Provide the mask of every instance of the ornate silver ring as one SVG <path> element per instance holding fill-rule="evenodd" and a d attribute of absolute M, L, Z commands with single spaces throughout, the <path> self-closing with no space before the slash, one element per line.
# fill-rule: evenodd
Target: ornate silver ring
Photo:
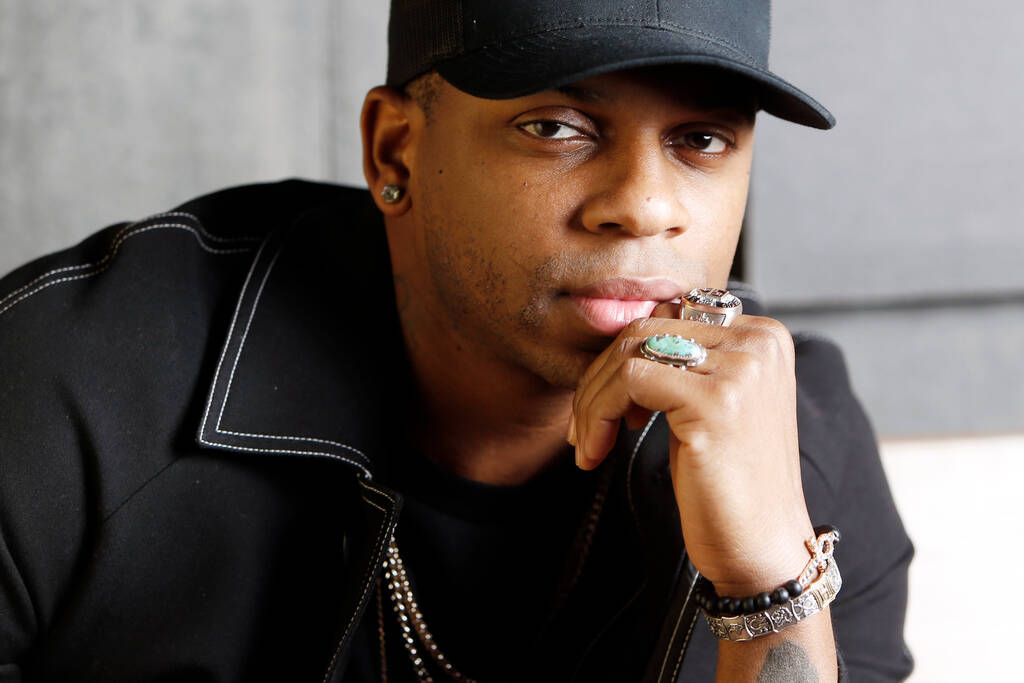
<path fill-rule="evenodd" d="M 731 324 L 742 312 L 742 303 L 739 298 L 724 289 L 696 288 L 682 298 L 682 305 L 681 318 L 712 325 L 725 327 Z"/>
<path fill-rule="evenodd" d="M 701 364 L 707 359 L 707 351 L 705 347 L 691 338 L 685 338 L 679 335 L 672 335 L 662 334 L 648 337 L 640 347 L 641 354 L 644 358 L 683 369 L 691 368 Z"/>

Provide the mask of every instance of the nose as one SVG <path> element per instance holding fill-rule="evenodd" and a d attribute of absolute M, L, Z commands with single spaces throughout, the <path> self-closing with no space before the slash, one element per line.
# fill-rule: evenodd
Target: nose
<path fill-rule="evenodd" d="M 597 185 L 600 189 L 588 197 L 582 211 L 581 220 L 584 228 L 593 233 L 617 230 L 636 236 L 652 236 L 666 233 L 670 236 L 680 235 L 687 229 L 690 218 L 682 199 L 682 178 L 675 162 L 669 158 L 660 142 L 638 140 L 616 150 L 598 163 L 601 179 Z"/>

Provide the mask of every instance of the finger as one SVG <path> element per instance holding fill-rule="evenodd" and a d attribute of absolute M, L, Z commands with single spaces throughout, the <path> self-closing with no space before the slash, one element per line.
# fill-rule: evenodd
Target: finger
<path fill-rule="evenodd" d="M 676 301 L 666 301 L 658 304 L 654 309 L 649 317 L 654 318 L 658 318 L 679 319 L 682 306 L 680 302 Z"/>
<path fill-rule="evenodd" d="M 633 321 L 623 329 L 612 343 L 602 351 L 587 369 L 577 385 L 573 400 L 573 421 L 578 414 L 580 402 L 588 387 L 594 383 L 602 381 L 602 376 L 615 369 L 621 363 L 622 359 L 636 355 L 636 351 L 638 344 L 637 340 L 642 334 L 644 338 L 657 332 L 647 332 L 648 328 L 653 329 L 654 324 L 648 319 L 638 319 Z M 570 427 L 570 433 L 577 431 Z"/>
<path fill-rule="evenodd" d="M 707 325 L 675 319 L 656 318 L 634 320 L 622 330 L 616 340 L 599 355 L 587 370 L 577 386 L 573 402 L 573 413 L 578 416 L 581 405 L 585 404 L 589 386 L 601 386 L 612 373 L 616 372 L 619 366 L 627 358 L 638 356 L 640 346 L 648 337 L 660 334 L 677 334 L 686 338 L 692 338 L 707 349 L 713 349 L 721 340 L 722 334 Z M 702 366 L 701 372 L 708 373 L 710 370 Z"/>
<path fill-rule="evenodd" d="M 574 421 L 579 414 L 581 404 L 585 404 L 589 386 L 602 385 L 610 374 L 615 372 L 624 359 L 638 355 L 638 347 L 647 337 L 659 334 L 674 334 L 693 339 L 708 349 L 718 348 L 732 350 L 741 349 L 744 345 L 743 337 L 750 331 L 781 327 L 781 323 L 769 318 L 740 315 L 729 328 L 678 319 L 679 303 L 663 302 L 657 306 L 652 317 L 634 320 L 622 330 L 614 342 L 607 347 L 591 364 L 578 384 L 573 401 L 573 416 L 569 420 Z M 570 435 L 578 431 L 578 425 L 569 425 Z M 711 371 L 706 368 L 695 372 L 707 374 Z"/>
<path fill-rule="evenodd" d="M 669 412 L 681 410 L 699 404 L 708 391 L 709 378 L 671 366 L 641 358 L 632 358 L 625 361 L 605 385 L 596 390 L 590 402 L 577 417 L 577 464 L 584 469 L 591 469 L 600 464 L 615 444 L 620 420 L 635 409 Z"/>
<path fill-rule="evenodd" d="M 590 365 L 578 384 L 574 394 L 571 421 L 576 426 L 570 426 L 570 432 L 577 436 L 579 431 L 577 422 L 581 407 L 591 387 L 603 384 L 609 374 L 615 371 L 625 358 L 636 356 L 640 340 L 649 336 L 647 333 L 653 324 L 648 318 L 632 321 L 618 336 Z"/>
<path fill-rule="evenodd" d="M 791 336 L 783 324 L 772 318 L 748 315 L 739 315 L 728 328 L 696 321 L 673 319 L 666 317 L 649 318 L 646 328 L 648 334 L 676 334 L 688 338 L 692 338 L 708 348 L 720 348 L 724 350 L 739 350 L 753 343 L 759 343 L 759 338 L 763 336 L 789 339 Z M 654 313 L 669 313 L 672 309 L 670 305 L 660 304 Z"/>
<path fill-rule="evenodd" d="M 624 417 L 633 425 L 649 417 L 651 411 L 675 410 L 677 401 L 656 401 L 652 404 L 632 401 L 630 392 L 615 395 L 615 399 L 609 403 L 608 392 L 620 391 L 646 381 L 658 382 L 663 392 L 643 395 L 655 398 L 669 398 L 668 391 L 673 387 L 678 387 L 686 384 L 685 375 L 713 375 L 725 358 L 720 352 L 709 350 L 706 360 L 700 365 L 689 370 L 650 360 L 637 355 L 625 359 L 617 366 L 615 371 L 604 374 L 600 382 L 591 382 L 575 408 L 577 461 L 580 466 L 588 469 L 600 463 L 615 443 L 620 419 Z M 606 403 L 601 411 L 596 408 L 598 399 Z M 601 418 L 595 419 L 594 415 L 599 413 Z"/>

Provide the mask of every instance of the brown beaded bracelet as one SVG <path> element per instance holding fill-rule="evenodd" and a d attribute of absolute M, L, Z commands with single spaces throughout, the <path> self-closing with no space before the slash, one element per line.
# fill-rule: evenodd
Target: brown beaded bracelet
<path fill-rule="evenodd" d="M 719 596 L 710 581 L 701 575 L 695 586 L 694 600 L 708 614 L 731 616 L 750 614 L 768 609 L 772 604 L 780 605 L 800 595 L 810 584 L 816 575 L 825 571 L 834 552 L 835 545 L 842 537 L 837 529 L 829 524 L 813 528 L 815 537 L 805 541 L 805 545 L 811 557 L 798 577 L 778 587 L 774 591 L 761 593 L 743 598 Z"/>

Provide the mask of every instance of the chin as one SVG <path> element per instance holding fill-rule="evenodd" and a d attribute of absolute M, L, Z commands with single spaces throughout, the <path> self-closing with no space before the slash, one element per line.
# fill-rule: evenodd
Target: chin
<path fill-rule="evenodd" d="M 546 355 L 545 357 L 536 359 L 529 369 L 538 377 L 551 386 L 571 390 L 575 390 L 584 374 L 598 354 L 590 351 L 578 351 L 578 352 L 561 356 Z"/>

